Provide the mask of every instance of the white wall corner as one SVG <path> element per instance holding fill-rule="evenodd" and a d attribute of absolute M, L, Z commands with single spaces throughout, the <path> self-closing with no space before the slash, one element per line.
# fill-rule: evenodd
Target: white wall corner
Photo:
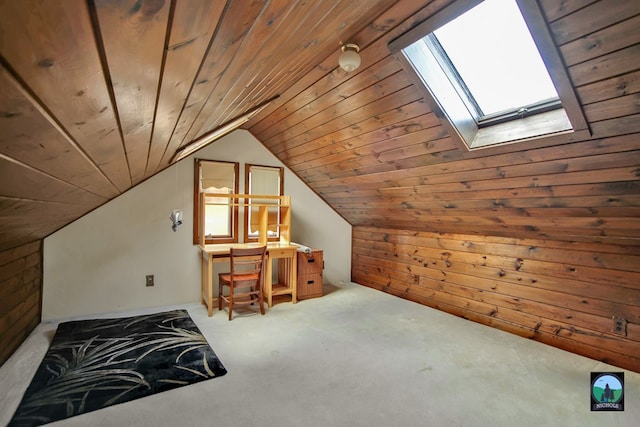
<path fill-rule="evenodd" d="M 283 166 L 281 162 L 247 131 L 238 130 L 163 171 L 113 200 L 46 238 L 44 244 L 43 320 L 62 319 L 77 316 L 125 311 L 200 301 L 200 260 L 198 247 L 192 244 L 193 192 L 193 157 L 208 159 L 240 162 L 241 188 L 243 188 L 244 163 Z M 351 226 L 291 172 L 285 167 L 285 194 L 292 195 L 292 240 L 324 251 L 325 267 L 324 282 L 336 284 L 350 280 L 351 260 Z M 183 211 L 183 223 L 174 233 L 169 215 L 177 209 Z M 147 274 L 154 274 L 155 284 L 152 288 L 144 285 Z"/>

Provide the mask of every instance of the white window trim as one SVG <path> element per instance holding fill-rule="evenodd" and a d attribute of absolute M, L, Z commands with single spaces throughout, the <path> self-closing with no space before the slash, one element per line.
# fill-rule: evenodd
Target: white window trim
<path fill-rule="evenodd" d="M 543 14 L 535 0 L 516 0 L 558 93 L 563 108 L 538 114 L 522 119 L 479 128 L 476 121 L 429 49 L 424 45 L 425 64 L 414 63 L 404 50 L 414 43 L 465 12 L 481 2 L 477 0 L 458 0 L 390 43 L 389 48 L 408 72 L 417 87 L 424 88 L 425 99 L 451 134 L 470 150 L 517 142 L 533 140 L 552 136 L 578 132 L 586 137 L 590 135 L 585 117 L 561 58 L 546 25 Z M 428 75 L 428 81 L 424 80 L 423 75 Z M 419 45 L 414 49 L 423 49 Z"/>

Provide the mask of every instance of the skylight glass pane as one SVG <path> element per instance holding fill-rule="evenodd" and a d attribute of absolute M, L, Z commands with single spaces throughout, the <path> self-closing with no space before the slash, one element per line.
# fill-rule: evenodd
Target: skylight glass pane
<path fill-rule="evenodd" d="M 558 97 L 556 91 L 517 5 L 514 0 L 487 0 L 434 32 L 436 36 L 482 111 L 483 116 L 511 109 L 515 109 L 541 101 Z"/>

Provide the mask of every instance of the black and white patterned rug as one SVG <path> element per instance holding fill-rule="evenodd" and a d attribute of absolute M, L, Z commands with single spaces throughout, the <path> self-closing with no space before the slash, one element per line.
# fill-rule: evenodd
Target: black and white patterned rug
<path fill-rule="evenodd" d="M 125 318 L 73 321 L 60 323 L 51 344 L 11 421 L 8 426 L 34 426 L 48 423 L 201 381 L 222 376 L 226 370 L 185 309 Z"/>

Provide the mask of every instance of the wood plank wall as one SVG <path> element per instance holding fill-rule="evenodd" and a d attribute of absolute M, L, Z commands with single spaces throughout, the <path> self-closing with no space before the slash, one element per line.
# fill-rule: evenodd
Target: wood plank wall
<path fill-rule="evenodd" d="M 42 241 L 36 241 L 0 253 L 0 367 L 41 321 L 42 277 Z"/>
<path fill-rule="evenodd" d="M 592 137 L 569 135 L 473 151 L 465 150 L 452 139 L 387 47 L 389 42 L 449 5 L 450 1 L 440 0 L 422 4 L 402 0 L 352 39 L 360 43 L 363 65 L 354 73 L 326 72 L 336 61 L 332 57 L 289 89 L 250 128 L 252 133 L 353 226 L 352 280 L 481 323 L 639 372 L 640 368 L 640 106 L 640 2 L 605 0 L 538 0 L 592 130 Z M 614 315 L 628 322 L 625 337 L 612 332 Z"/>
<path fill-rule="evenodd" d="M 640 124 L 640 61 L 640 2 L 541 1 L 592 130 L 594 138 L 552 147 L 530 146 L 521 151 L 481 153 L 448 152 L 438 158 L 417 157 L 412 170 L 407 167 L 411 159 L 403 159 L 403 168 L 379 182 L 366 172 L 348 182 L 362 182 L 357 193 L 344 179 L 328 179 L 317 188 L 354 226 L 351 280 L 477 322 L 640 373 L 640 255 L 638 217 L 638 179 Z M 614 316 L 623 320 L 624 334 L 614 332 Z M 312 176 L 308 171 L 298 171 L 301 175 Z M 324 168 L 321 172 L 338 176 Z"/>
<path fill-rule="evenodd" d="M 353 234 L 352 280 L 360 283 L 474 321 L 640 373 L 640 283 L 637 279 L 640 268 L 640 248 L 615 245 L 585 244 L 541 240 L 411 231 L 384 228 L 356 227 Z M 624 328 L 626 335 L 614 332 L 612 315 L 628 321 Z"/>
<path fill-rule="evenodd" d="M 580 244 L 539 240 L 409 231 L 366 227 L 355 227 L 353 235 L 353 264 L 352 279 L 356 282 L 477 322 L 635 371 L 640 371 L 640 284 L 637 279 L 640 268 L 640 255 L 637 247 L 632 254 L 624 246 Z M 612 316 L 627 320 L 626 336 L 614 332 Z M 615 262 L 615 269 L 603 267 Z"/>

